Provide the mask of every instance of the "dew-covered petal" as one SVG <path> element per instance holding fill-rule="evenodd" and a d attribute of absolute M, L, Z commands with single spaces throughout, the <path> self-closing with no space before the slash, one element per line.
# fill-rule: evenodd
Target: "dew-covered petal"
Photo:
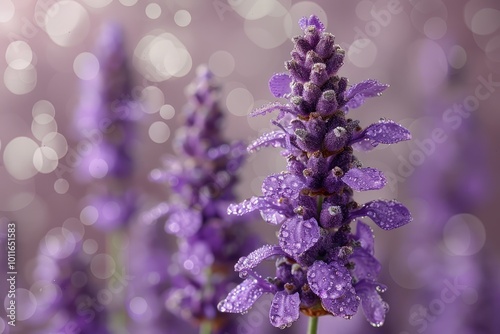
<path fill-rule="evenodd" d="M 410 222 L 412 219 L 410 212 L 404 205 L 394 200 L 387 201 L 385 200 L 375 200 L 365 204 L 365 205 L 351 214 L 351 218 L 355 218 L 364 216 L 368 216 L 370 218 L 380 227 L 385 230 L 389 230 L 400 227 Z"/>
<path fill-rule="evenodd" d="M 386 184 L 386 180 L 382 172 L 376 169 L 367 167 L 369 168 L 352 168 L 342 177 L 342 181 L 354 190 L 358 191 L 375 190 L 383 188 Z"/>
<path fill-rule="evenodd" d="M 356 292 L 353 287 L 350 285 L 344 289 L 345 293 L 341 296 L 337 298 L 322 298 L 322 305 L 324 309 L 331 313 L 335 316 L 343 317 L 349 319 L 356 314 L 360 303 L 360 299 L 356 294 Z"/>
<path fill-rule="evenodd" d="M 385 286 L 369 280 L 363 280 L 356 284 L 355 287 L 356 292 L 361 299 L 361 303 L 364 315 L 373 327 L 378 327 L 382 326 L 385 320 L 385 316 L 389 308 L 388 304 L 384 302 L 379 293 L 385 291 Z"/>
<path fill-rule="evenodd" d="M 253 116 L 264 115 L 273 112 L 277 110 L 280 111 L 280 115 L 282 115 L 285 113 L 290 113 L 295 114 L 295 113 L 293 109 L 290 105 L 284 105 L 278 102 L 273 102 L 263 106 L 252 111 L 250 115 Z"/>
<path fill-rule="evenodd" d="M 275 209 L 265 209 L 260 211 L 262 218 L 268 223 L 274 225 L 279 225 L 283 223 L 287 217 L 281 212 L 280 212 Z"/>
<path fill-rule="evenodd" d="M 324 31 L 324 29 L 325 29 L 323 24 L 320 20 L 316 15 L 312 15 L 309 18 L 305 17 L 301 17 L 303 18 L 299 19 L 299 25 L 302 30 L 305 30 L 308 26 L 313 25 L 319 31 Z"/>
<path fill-rule="evenodd" d="M 247 149 L 250 153 L 256 152 L 262 148 L 267 147 L 277 147 L 286 148 L 286 135 L 283 131 L 277 130 L 279 131 L 273 131 L 265 134 L 260 137 L 250 144 Z"/>
<path fill-rule="evenodd" d="M 283 329 L 290 326 L 294 322 L 299 318 L 300 312 L 300 297 L 298 291 L 293 294 L 289 294 L 285 291 L 280 291 L 275 294 L 272 302 L 269 315 L 270 321 L 273 326 Z"/>
<path fill-rule="evenodd" d="M 284 97 L 291 92 L 291 88 L 290 85 L 292 81 L 292 80 L 291 76 L 286 73 L 275 73 L 271 78 L 269 82 L 269 88 L 271 92 L 274 96 L 279 98 Z"/>
<path fill-rule="evenodd" d="M 312 291 L 322 299 L 333 299 L 338 298 L 345 294 L 351 287 L 351 281 L 352 279 L 347 269 L 335 262 L 328 264 L 322 261 L 316 261 L 309 269 L 307 273 L 307 280 Z"/>
<path fill-rule="evenodd" d="M 225 299 L 220 302 L 217 307 L 220 312 L 235 313 L 243 313 L 248 311 L 259 297 L 265 292 L 263 288 L 259 285 L 256 279 L 252 278 L 249 278 L 234 288 L 228 295 Z"/>
<path fill-rule="evenodd" d="M 380 120 L 380 121 L 369 126 L 357 136 L 353 137 L 352 146 L 356 149 L 362 151 L 367 151 L 371 150 L 380 144 L 393 144 L 401 141 L 410 140 L 411 136 L 409 130 L 391 120 Z"/>
<path fill-rule="evenodd" d="M 275 245 L 274 246 L 270 245 L 264 245 L 251 253 L 247 256 L 241 257 L 238 261 L 235 266 L 235 271 L 242 273 L 244 273 L 254 268 L 264 260 L 270 257 L 275 256 L 284 256 L 286 255 L 279 246 Z"/>
<path fill-rule="evenodd" d="M 381 265 L 379 261 L 371 254 L 364 249 L 360 248 L 355 248 L 353 252 L 349 258 L 349 261 L 354 263 L 354 268 L 351 273 L 357 280 L 368 279 L 374 280 L 379 274 L 381 270 Z"/>
<path fill-rule="evenodd" d="M 294 175 L 286 173 L 282 173 L 278 174 L 273 174 L 267 177 L 264 181 L 262 185 L 262 192 L 264 196 L 272 198 L 279 198 L 283 197 L 288 198 L 295 198 L 299 195 L 301 190 L 304 186 L 300 178 Z"/>
<path fill-rule="evenodd" d="M 295 216 L 289 219 L 284 222 L 281 227 L 278 235 L 280 247 L 288 254 L 292 256 L 297 256 L 303 253 L 316 244 L 320 236 L 320 228 L 315 218 L 304 220 L 300 217 Z"/>
<path fill-rule="evenodd" d="M 173 212 L 166 221 L 165 226 L 165 231 L 168 233 L 173 234 L 180 237 L 188 237 L 192 235 L 198 231 L 201 225 L 202 221 L 201 215 L 198 211 L 181 209 Z"/>
<path fill-rule="evenodd" d="M 365 98 L 371 97 L 380 96 L 383 91 L 389 86 L 385 84 L 379 83 L 378 81 L 371 79 L 353 85 L 345 94 L 345 99 L 347 102 L 343 108 L 346 112 L 350 109 L 357 108 L 361 106 L 365 102 Z"/>
<path fill-rule="evenodd" d="M 356 235 L 356 239 L 361 243 L 361 247 L 365 250 L 370 254 L 373 255 L 374 253 L 374 236 L 371 227 L 361 221 L 357 221 Z"/>
<path fill-rule="evenodd" d="M 268 208 L 272 206 L 266 198 L 258 196 L 254 196 L 249 199 L 243 201 L 243 202 L 236 204 L 231 204 L 228 206 L 227 213 L 236 215 L 240 216 L 259 209 L 263 209 Z"/>

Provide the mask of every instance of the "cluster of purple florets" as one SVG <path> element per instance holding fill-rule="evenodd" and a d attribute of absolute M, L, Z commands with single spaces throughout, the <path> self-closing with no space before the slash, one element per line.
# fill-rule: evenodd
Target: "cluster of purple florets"
<path fill-rule="evenodd" d="M 219 88 L 212 73 L 203 67 L 198 70 L 198 77 L 188 89 L 189 102 L 184 109 L 185 122 L 177 131 L 174 141 L 175 156 L 164 157 L 163 168 L 156 169 L 150 174 L 154 180 L 165 184 L 172 193 L 169 201 L 160 205 L 151 211 L 151 217 L 165 221 L 165 232 L 177 236 L 178 252 L 173 256 L 174 262 L 170 264 L 172 275 L 172 287 L 167 294 L 166 305 L 170 311 L 192 322 L 202 323 L 209 322 L 213 330 L 223 331 L 229 327 L 231 318 L 217 310 L 217 305 L 239 278 L 233 269 L 234 263 L 244 254 L 248 253 L 255 245 L 245 224 L 249 219 L 228 216 L 226 211 L 229 204 L 235 201 L 234 187 L 238 180 L 236 175 L 246 156 L 246 150 L 242 142 L 230 143 L 223 138 L 221 128 L 224 114 L 219 104 Z"/>
<path fill-rule="evenodd" d="M 390 230 L 406 224 L 412 220 L 408 209 L 396 201 L 376 200 L 360 205 L 353 198 L 353 191 L 380 190 L 386 183 L 383 173 L 373 168 L 363 166 L 353 154 L 353 149 L 368 151 L 380 144 L 390 144 L 410 139 L 409 131 L 392 121 L 382 120 L 363 129 L 357 121 L 346 117 L 349 110 L 361 106 L 366 98 L 380 95 L 387 86 L 371 79 L 349 87 L 347 78 L 336 75 L 344 61 L 344 50 L 334 43 L 334 36 L 324 31 L 324 26 L 315 15 L 299 21 L 304 34 L 293 39 L 292 59 L 285 63 L 288 73 L 275 74 L 268 83 L 274 96 L 289 99 L 287 104 L 272 103 L 255 111 L 254 116 L 279 110 L 279 115 L 273 123 L 280 129 L 264 135 L 248 147 L 249 151 L 256 151 L 264 147 L 280 147 L 288 162 L 287 171 L 269 176 L 263 182 L 262 195 L 229 206 L 228 213 L 242 215 L 258 209 L 266 222 L 279 226 L 278 245 L 265 245 L 239 260 L 234 269 L 246 280 L 232 290 L 218 306 L 220 311 L 234 313 L 245 313 L 264 292 L 274 294 L 270 312 L 270 321 L 274 326 L 283 328 L 289 326 L 299 318 L 300 312 L 310 316 L 332 315 L 347 318 L 353 316 L 361 304 L 368 321 L 376 327 L 383 324 L 388 307 L 379 295 L 386 288 L 375 280 L 380 272 L 380 264 L 374 256 L 373 234 L 370 226 L 356 219 L 367 216 L 383 229 Z M 274 277 L 264 278 L 254 270 L 262 261 L 271 257 L 276 258 L 276 273 Z M 355 233 L 350 230 L 352 220 L 357 220 Z"/>

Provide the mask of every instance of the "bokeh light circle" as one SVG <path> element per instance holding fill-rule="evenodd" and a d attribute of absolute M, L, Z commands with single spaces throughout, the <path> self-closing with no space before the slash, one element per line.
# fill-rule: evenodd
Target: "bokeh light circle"
<path fill-rule="evenodd" d="M 92 239 L 88 239 L 83 242 L 82 250 L 87 254 L 92 255 L 96 253 L 98 249 L 98 244 L 96 240 Z"/>
<path fill-rule="evenodd" d="M 150 125 L 148 133 L 151 140 L 154 142 L 159 144 L 164 143 L 168 140 L 170 136 L 170 131 L 171 133 L 169 126 L 165 123 L 161 121 L 156 121 Z"/>
<path fill-rule="evenodd" d="M 73 64 L 73 68 L 74 72 L 77 76 L 79 78 L 83 80 L 90 80 L 95 79 L 99 72 L 100 66 L 98 58 L 93 54 L 89 52 L 83 52 L 78 55 L 75 59 Z"/>
<path fill-rule="evenodd" d="M 22 70 L 28 67 L 32 63 L 33 57 L 33 53 L 31 48 L 27 42 L 23 41 L 12 41 L 8 46 L 5 54 L 5 58 L 9 67 L 18 70 Z"/>
<path fill-rule="evenodd" d="M 247 116 L 253 110 L 254 106 L 254 98 L 252 94 L 247 89 L 243 88 L 234 88 L 227 96 L 226 101 L 226 105 L 229 112 L 237 116 Z"/>
<path fill-rule="evenodd" d="M 160 109 L 160 115 L 163 119 L 168 120 L 172 119 L 175 115 L 175 110 L 173 106 L 168 104 L 164 104 Z"/>
<path fill-rule="evenodd" d="M 61 179 L 57 179 L 54 183 L 54 190 L 59 194 L 65 194 L 68 192 L 69 188 L 69 183 L 66 179 L 60 178 Z"/>
<path fill-rule="evenodd" d="M 93 225 L 97 220 L 99 216 L 99 214 L 98 209 L 91 205 L 89 205 L 87 206 L 81 210 L 80 217 L 80 221 L 85 225 Z"/>
<path fill-rule="evenodd" d="M 4 0 L 0 1 L 0 22 L 4 23 L 8 22 L 14 17 L 15 11 L 15 7 L 12 1 L 10 0 Z M 0 326 L 0 332 L 3 333 L 2 329 L 0 324 Z"/>
<path fill-rule="evenodd" d="M 145 9 L 146 16 L 151 19 L 156 19 L 160 17 L 162 12 L 161 6 L 156 3 L 151 3 L 147 5 Z"/>
<path fill-rule="evenodd" d="M 90 266 L 91 271 L 94 276 L 99 279 L 107 279 L 111 277 L 115 273 L 116 265 L 115 261 L 111 256 L 107 254 L 102 253 L 94 256 L 91 261 Z"/>
<path fill-rule="evenodd" d="M 68 47 L 77 45 L 83 42 L 87 36 L 90 29 L 90 20 L 88 12 L 82 5 L 75 1 L 68 0 L 64 0 L 53 4 L 47 11 L 45 15 L 45 29 L 51 40 L 59 46 Z"/>
<path fill-rule="evenodd" d="M 467 59 L 467 55 L 466 50 L 462 47 L 458 45 L 453 45 L 450 49 L 447 56 L 449 64 L 453 67 L 453 68 L 458 69 L 462 68 L 466 63 Z"/>
<path fill-rule="evenodd" d="M 347 52 L 347 58 L 356 66 L 362 68 L 367 68 L 371 66 L 375 63 L 376 57 L 378 52 L 375 44 L 371 39 L 362 38 L 353 42 L 350 46 Z"/>
<path fill-rule="evenodd" d="M 3 163 L 8 173 L 17 180 L 25 180 L 30 178 L 39 173 L 33 164 L 33 157 L 36 151 L 39 147 L 37 143 L 30 138 L 26 137 L 17 137 L 6 144 L 3 154 Z"/>
<path fill-rule="evenodd" d="M 102 8 L 107 6 L 114 0 L 83 0 L 83 2 L 87 4 L 89 6 L 95 8 Z"/>
<path fill-rule="evenodd" d="M 443 240 L 444 244 L 449 251 L 455 255 L 464 256 L 468 256 L 476 254 L 484 247 L 486 239 L 486 231 L 482 222 L 476 216 L 469 214 L 459 214 L 450 218 L 444 227 L 443 232 Z"/>
<path fill-rule="evenodd" d="M 189 25 L 191 22 L 191 14 L 186 10 L 178 10 L 174 15 L 174 20 L 177 25 L 181 27 L 185 27 Z"/>
<path fill-rule="evenodd" d="M 16 314 L 16 320 L 20 321 L 24 321 L 32 317 L 35 312 L 37 308 L 37 301 L 35 295 L 29 290 L 22 288 L 16 288 L 16 303 L 18 303 L 18 306 Z"/>
<path fill-rule="evenodd" d="M 4 83 L 6 88 L 12 93 L 18 95 L 22 95 L 26 94 L 30 92 L 36 87 L 37 81 L 37 72 L 34 66 L 30 64 L 25 68 L 21 70 L 17 70 L 9 66 L 5 69 L 4 76 Z"/>
<path fill-rule="evenodd" d="M 221 77 L 225 77 L 229 75 L 234 71 L 235 67 L 235 60 L 232 54 L 228 52 L 223 50 L 219 50 L 212 54 L 209 59 L 208 64 L 209 69 L 216 75 Z"/>
<path fill-rule="evenodd" d="M 34 153 L 33 158 L 33 164 L 37 170 L 41 173 L 46 174 L 50 173 L 56 169 L 58 165 L 58 157 L 56 152 L 50 147 L 43 146 L 37 148 Z"/>

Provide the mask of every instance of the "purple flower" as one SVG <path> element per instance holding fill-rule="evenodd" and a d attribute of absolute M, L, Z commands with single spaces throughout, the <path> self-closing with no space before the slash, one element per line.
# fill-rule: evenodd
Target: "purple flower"
<path fill-rule="evenodd" d="M 91 194 L 86 201 L 98 209 L 99 215 L 95 225 L 104 230 L 113 230 L 124 226 L 129 220 L 135 210 L 136 194 L 131 190 L 131 183 L 134 167 L 132 153 L 132 144 L 134 137 L 134 123 L 138 116 L 138 104 L 132 99 L 130 75 L 125 54 L 123 33 L 120 27 L 114 24 L 109 24 L 104 26 L 97 45 L 96 54 L 99 61 L 100 70 L 95 79 L 83 82 L 82 96 L 76 119 L 76 127 L 82 138 L 79 145 L 82 149 L 78 157 L 78 179 L 92 184 Z"/>
<path fill-rule="evenodd" d="M 288 162 L 287 171 L 267 177 L 262 184 L 262 196 L 257 196 L 238 204 L 231 204 L 228 209 L 229 214 L 241 215 L 257 210 L 268 223 L 279 226 L 277 245 L 266 245 L 240 259 L 235 268 L 246 280 L 234 289 L 219 305 L 219 311 L 235 313 L 245 313 L 264 292 L 274 294 L 270 315 L 270 324 L 282 328 L 288 327 L 299 318 L 300 312 L 313 317 L 329 314 L 350 319 L 361 305 L 368 321 L 374 326 L 382 326 L 388 307 L 379 295 L 386 288 L 375 280 L 380 272 L 380 264 L 374 256 L 372 228 L 358 219 L 367 216 L 382 229 L 389 230 L 402 226 L 411 221 L 409 210 L 397 201 L 375 200 L 361 205 L 353 200 L 353 191 L 379 190 L 387 183 L 384 174 L 374 168 L 364 167 L 353 154 L 353 148 L 369 150 L 380 144 L 390 144 L 411 138 L 409 131 L 392 121 L 382 120 L 363 129 L 357 121 L 346 117 L 347 111 L 361 106 L 367 98 L 378 96 L 388 87 L 372 79 L 348 88 L 347 78 L 338 76 L 337 72 L 343 64 L 344 52 L 334 41 L 334 36 L 324 31 L 324 26 L 315 15 L 298 22 L 305 33 L 293 39 L 295 46 L 291 54 L 293 58 L 285 63 L 288 73 L 275 74 L 268 83 L 273 96 L 288 98 L 288 104 L 272 103 L 257 110 L 252 114 L 259 115 L 279 110 L 278 118 L 273 123 L 280 129 L 264 135 L 249 146 L 248 151 L 256 151 L 264 147 L 280 147 Z M 276 277 L 264 278 L 254 270 L 263 260 L 276 257 Z M 356 233 L 351 232 L 350 222 L 357 220 Z"/>
<path fill-rule="evenodd" d="M 82 235 L 70 231 L 64 228 L 55 228 L 49 232 L 45 239 L 41 242 L 35 263 L 34 274 L 34 282 L 31 288 L 35 293 L 37 305 L 36 311 L 29 321 L 38 331 L 35 333 L 62 333 L 70 329 L 83 334 L 95 333 L 100 334 L 108 334 L 107 324 L 109 313 L 102 298 L 96 278 L 91 270 L 91 256 L 84 251 Z"/>
<path fill-rule="evenodd" d="M 164 159 L 162 168 L 156 169 L 150 174 L 153 180 L 163 183 L 172 191 L 172 195 L 166 203 L 162 203 L 151 211 L 151 218 L 165 223 L 164 227 L 166 232 L 177 237 L 178 250 L 174 256 L 174 261 L 170 265 L 172 274 L 171 283 L 173 287 L 166 292 L 166 306 L 173 313 L 195 324 L 210 323 L 213 330 L 222 332 L 231 326 L 234 317 L 217 311 L 217 304 L 230 290 L 238 280 L 238 276 L 233 270 L 234 263 L 244 254 L 254 247 L 255 243 L 246 226 L 247 218 L 228 216 L 227 211 L 228 204 L 235 201 L 234 185 L 238 182 L 236 174 L 243 162 L 246 154 L 245 146 L 240 142 L 230 143 L 221 135 L 223 112 L 218 102 L 218 94 L 219 88 L 211 72 L 201 67 L 198 71 L 198 77 L 188 89 L 189 102 L 184 110 L 185 123 L 177 132 L 173 142 L 177 156 L 169 156 Z"/>

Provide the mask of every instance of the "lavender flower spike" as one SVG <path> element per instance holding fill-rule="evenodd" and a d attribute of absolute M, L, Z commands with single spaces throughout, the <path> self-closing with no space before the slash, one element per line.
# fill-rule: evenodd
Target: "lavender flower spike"
<path fill-rule="evenodd" d="M 210 326 L 213 333 L 224 333 L 235 332 L 234 316 L 222 313 L 217 310 L 217 302 L 228 294 L 239 278 L 237 273 L 233 271 L 234 265 L 241 256 L 248 253 L 256 244 L 247 229 L 248 218 L 228 216 L 227 209 L 229 203 L 235 201 L 234 187 L 238 180 L 236 175 L 245 158 L 246 152 L 244 145 L 240 142 L 229 143 L 221 134 L 223 111 L 218 102 L 219 88 L 212 73 L 204 68 L 199 68 L 197 79 L 188 88 L 189 102 L 184 110 L 185 123 L 177 132 L 174 141 L 174 149 L 178 155 L 165 158 L 163 168 L 157 169 L 152 175 L 162 175 L 156 180 L 165 182 L 173 194 L 168 201 L 168 205 L 162 204 L 151 213 L 164 223 L 166 232 L 177 237 L 179 249 L 170 267 L 176 269 L 168 271 L 179 273 L 172 277 L 172 288 L 167 291 L 165 304 L 170 311 L 195 325 Z M 272 286 L 262 279 L 250 278 L 240 288 L 237 294 L 249 300 L 255 300 L 264 292 L 271 291 Z M 226 304 L 228 310 L 244 312 L 247 304 L 235 302 Z M 241 270 L 247 272 L 252 271 L 250 263 L 244 263 Z"/>
<path fill-rule="evenodd" d="M 240 259 L 235 268 L 247 279 L 232 291 L 219 305 L 219 311 L 238 313 L 247 311 L 262 293 L 272 293 L 274 297 L 269 315 L 271 324 L 282 329 L 289 326 L 299 318 L 300 312 L 314 318 L 324 315 L 351 318 L 361 305 L 368 321 L 374 326 L 382 326 L 388 307 L 379 294 L 386 288 L 376 281 L 381 265 L 374 256 L 373 233 L 369 226 L 358 219 L 355 234 L 351 230 L 351 221 L 367 216 L 385 231 L 408 224 L 412 219 L 408 209 L 396 201 L 377 200 L 361 205 L 354 201 L 352 192 L 381 189 L 386 183 L 385 175 L 373 168 L 363 166 L 353 154 L 353 146 L 368 150 L 379 144 L 390 144 L 411 138 L 409 131 L 392 121 L 383 120 L 362 130 L 358 121 L 346 118 L 347 110 L 361 106 L 367 98 L 378 96 L 388 86 L 371 79 L 348 88 L 348 80 L 336 74 L 343 63 L 344 51 L 334 43 L 334 36 L 324 31 L 324 26 L 315 15 L 298 22 L 305 33 L 293 39 L 295 46 L 291 54 L 293 58 L 285 63 L 288 72 L 275 75 L 270 81 L 269 86 L 273 96 L 288 98 L 287 104 L 273 103 L 253 114 L 264 114 L 275 110 L 280 111 L 277 120 L 272 122 L 280 128 L 262 137 L 248 147 L 252 152 L 264 147 L 281 147 L 288 162 L 287 171 L 267 177 L 262 184 L 262 195 L 228 207 L 228 213 L 239 215 L 258 210 L 266 222 L 280 226 L 276 245 L 267 245 Z M 255 270 L 259 263 L 268 258 L 276 258 L 276 277 L 263 279 Z"/>

